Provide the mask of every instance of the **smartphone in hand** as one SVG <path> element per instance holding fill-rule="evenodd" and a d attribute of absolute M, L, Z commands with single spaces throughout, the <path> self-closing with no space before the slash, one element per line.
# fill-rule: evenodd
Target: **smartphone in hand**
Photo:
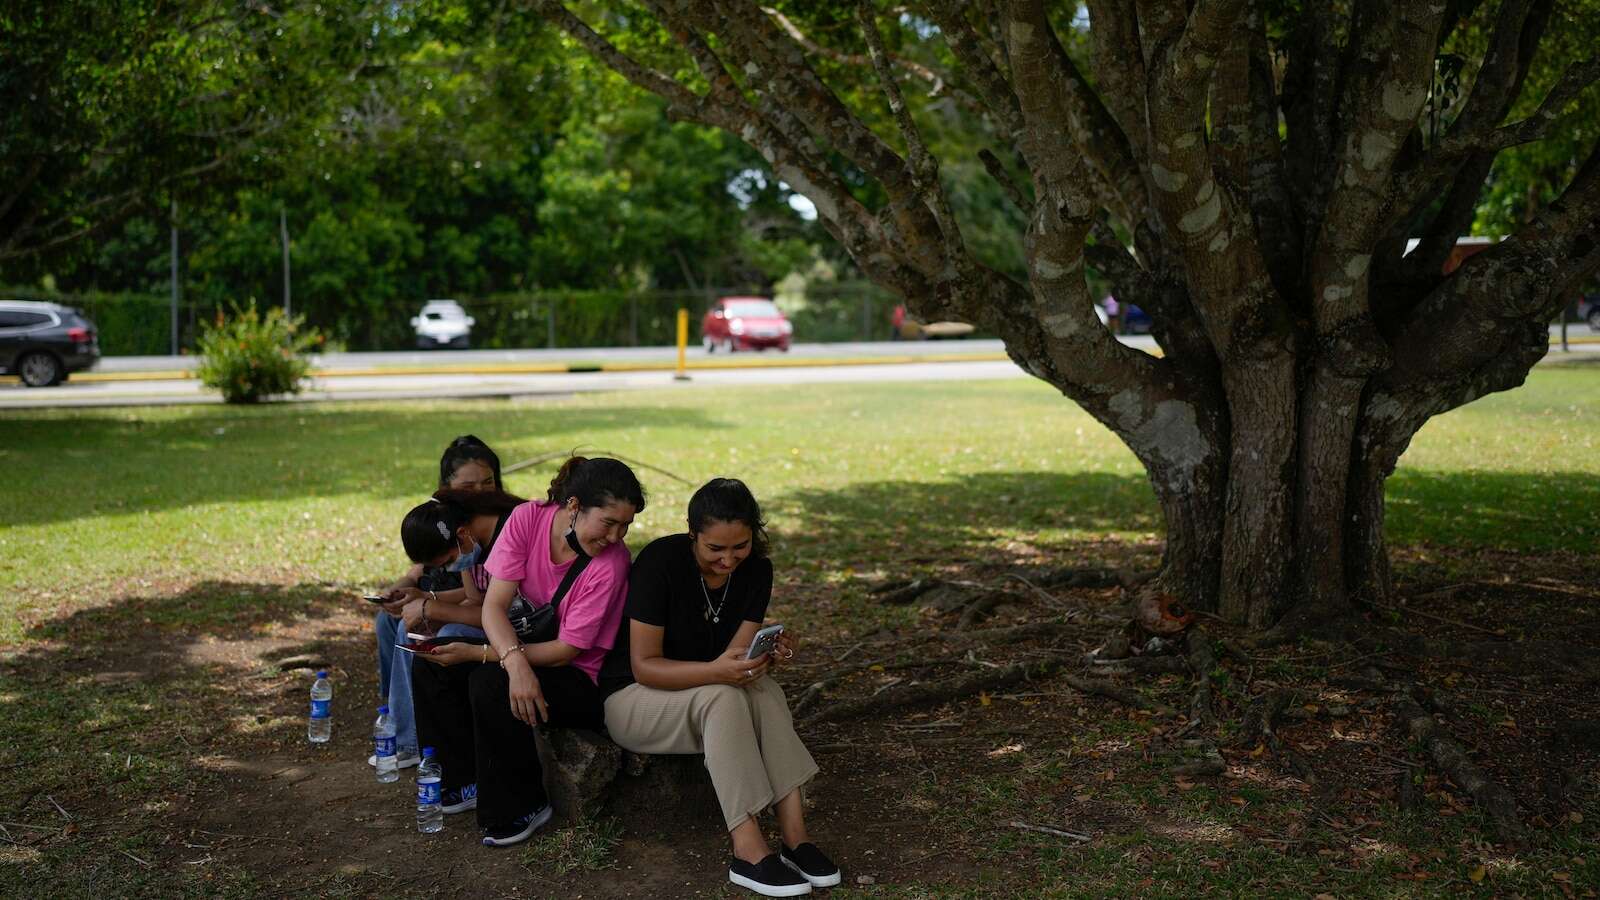
<path fill-rule="evenodd" d="M 745 658 L 749 660 L 758 659 L 770 653 L 775 649 L 779 637 L 785 628 L 782 624 L 774 624 L 762 628 L 755 635 Z"/>
<path fill-rule="evenodd" d="M 374 604 L 385 604 L 391 601 L 387 596 L 373 594 L 363 595 L 363 599 Z"/>

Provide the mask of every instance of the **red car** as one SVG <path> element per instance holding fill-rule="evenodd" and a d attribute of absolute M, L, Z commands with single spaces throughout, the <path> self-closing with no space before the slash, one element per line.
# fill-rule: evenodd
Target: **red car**
<path fill-rule="evenodd" d="M 708 353 L 721 349 L 731 353 L 738 350 L 762 349 L 773 347 L 785 352 L 789 350 L 793 326 L 771 299 L 760 297 L 724 297 L 714 303 L 702 319 L 702 341 Z"/>

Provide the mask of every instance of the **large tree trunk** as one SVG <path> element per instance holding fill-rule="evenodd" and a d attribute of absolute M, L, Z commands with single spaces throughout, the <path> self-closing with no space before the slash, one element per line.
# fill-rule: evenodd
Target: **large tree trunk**
<path fill-rule="evenodd" d="M 1600 57 L 1566 66 L 1531 116 L 1509 123 L 1553 7 L 1545 2 L 1504 2 L 1492 21 L 1465 18 L 1474 6 L 1414 0 L 1312 5 L 1296 12 L 1254 0 L 1089 0 L 1092 78 L 1057 36 L 1059 9 L 1040 0 L 985 4 L 930 0 L 912 13 L 883 2 L 858 5 L 859 35 L 830 28 L 833 39 L 862 42 L 883 102 L 867 116 L 871 93 L 840 92 L 845 73 L 812 68 L 811 40 L 796 35 L 801 6 L 782 17 L 751 0 L 641 0 L 681 52 L 672 65 L 656 70 L 607 39 L 558 0 L 534 4 L 590 52 L 638 86 L 664 97 L 671 116 L 734 132 L 763 155 L 779 178 L 815 203 L 819 219 L 869 277 L 902 296 L 914 313 L 967 320 L 1002 338 L 1017 364 L 1060 390 L 1119 436 L 1146 468 L 1168 532 L 1158 587 L 1251 628 L 1312 624 L 1387 598 L 1392 585 L 1383 539 L 1383 486 L 1412 437 L 1429 417 L 1519 383 L 1548 347 L 1544 323 L 1600 265 L 1600 148 L 1575 168 L 1563 192 L 1514 235 L 1447 274 L 1440 265 L 1470 223 L 1483 179 L 1501 150 L 1544 137 L 1600 74 Z M 989 144 L 976 155 L 1025 222 L 1026 272 L 999 272 L 970 248 L 937 152 L 969 153 L 970 144 L 932 145 L 921 133 L 935 106 L 901 91 L 908 70 L 982 123 Z M 1085 260 L 1127 301 L 1151 313 L 1159 356 L 1124 347 L 1095 318 Z M 1447 115 L 1435 82 L 1438 51 L 1481 36 L 1489 47 Z M 949 53 L 908 54 L 907 42 L 941 40 Z M 943 74 L 910 59 L 950 59 Z M 938 28 L 905 27 L 925 14 Z"/>

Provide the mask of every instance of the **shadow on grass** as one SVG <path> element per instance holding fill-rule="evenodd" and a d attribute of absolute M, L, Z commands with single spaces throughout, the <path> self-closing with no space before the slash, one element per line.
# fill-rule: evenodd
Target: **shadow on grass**
<path fill-rule="evenodd" d="M 1461 547 L 1489 547 L 1512 550 L 1563 550 L 1590 554 L 1600 550 L 1600 528 L 1594 512 L 1600 508 L 1600 476 L 1583 473 L 1546 473 L 1421 470 L 1402 466 L 1387 482 L 1386 532 L 1391 545 L 1400 546 L 1423 543 Z"/>
<path fill-rule="evenodd" d="M 212 843 L 189 834 L 182 825 L 218 807 L 200 798 L 230 782 L 254 790 L 254 780 L 218 768 L 214 761 L 229 754 L 271 756 L 304 744 L 302 710 L 307 672 L 279 673 L 272 666 L 289 653 L 311 653 L 339 676 L 345 728 L 360 728 L 356 687 L 371 695 L 371 642 L 356 640 L 330 618 L 351 601 L 316 583 L 291 586 L 208 580 L 174 596 L 126 596 L 100 607 L 76 611 L 31 629 L 29 638 L 54 641 L 0 657 L 0 769 L 26 772 L 26 777 L 0 778 L 0 808 L 12 825 L 8 875 L 17 885 L 48 877 L 52 893 L 76 895 L 211 896 L 230 883 L 252 894 L 259 874 L 215 862 L 197 869 L 175 864 L 195 856 L 185 842 Z"/>
<path fill-rule="evenodd" d="M 23 476 L 12 481 L 6 524 L 28 525 L 207 504 L 291 499 L 357 493 L 384 498 L 419 495 L 435 486 L 439 454 L 454 436 L 473 432 L 498 450 L 506 466 L 518 460 L 518 452 L 553 451 L 603 441 L 606 433 L 645 427 L 690 429 L 707 433 L 729 427 L 694 410 L 625 406 L 596 409 L 540 408 L 478 401 L 467 406 L 421 407 L 412 415 L 392 408 L 279 406 L 204 411 L 180 416 L 139 410 L 74 417 L 11 415 L 3 417 L 6 440 L 0 448 L 0 465 Z M 47 502 L 21 502 L 21 496 L 51 499 Z"/>
<path fill-rule="evenodd" d="M 1008 535 L 1053 530 L 1099 534 L 1129 532 L 1161 536 L 1164 522 L 1145 476 L 1102 473 L 993 472 L 932 482 L 889 480 L 860 483 L 830 490 L 804 489 L 781 494 L 769 503 L 774 515 L 795 523 L 782 535 L 801 552 L 835 560 L 887 554 L 915 556 L 936 553 L 969 556 L 991 554 Z M 1600 508 L 1600 477 L 1580 473 L 1446 472 L 1402 468 L 1388 482 L 1389 541 L 1397 546 L 1421 543 L 1527 550 L 1593 551 L 1600 539 L 1593 511 Z"/>
<path fill-rule="evenodd" d="M 787 539 L 812 546 L 831 555 L 846 555 L 875 547 L 886 551 L 947 549 L 962 554 L 987 551 L 1003 532 L 1030 532 L 1044 529 L 1155 532 L 1162 526 L 1159 511 L 1145 476 L 1090 472 L 1073 473 L 995 472 L 931 482 L 896 480 L 854 484 L 834 490 L 803 489 L 782 494 L 770 502 L 774 514 L 797 523 L 784 533 Z"/>
<path fill-rule="evenodd" d="M 138 644 L 158 634 L 161 644 L 171 646 L 207 638 L 238 640 L 261 636 L 270 626 L 327 618 L 354 605 L 347 591 L 336 592 L 321 584 L 305 583 L 291 586 L 219 580 L 198 582 L 175 596 L 126 596 L 106 605 L 81 608 L 61 618 L 41 622 L 28 631 L 29 640 L 69 640 L 80 645 L 101 643 Z"/>

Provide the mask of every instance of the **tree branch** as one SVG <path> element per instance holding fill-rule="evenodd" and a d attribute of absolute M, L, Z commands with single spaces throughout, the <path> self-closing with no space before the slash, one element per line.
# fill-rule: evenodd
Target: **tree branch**
<path fill-rule="evenodd" d="M 926 146 L 895 80 L 890 58 L 882 43 L 870 0 L 861 0 L 857 6 L 857 16 L 882 88 L 893 116 L 906 142 L 916 198 L 931 210 L 943 239 L 946 259 L 956 268 L 963 278 L 971 275 L 970 261 L 957 224 L 940 179 L 938 162 Z"/>
<path fill-rule="evenodd" d="M 809 52 L 841 64 L 855 66 L 873 66 L 872 57 L 848 53 L 822 45 L 811 39 L 792 19 L 774 7 L 764 6 L 761 10 L 776 22 L 782 30 Z M 947 93 L 955 97 L 965 107 L 974 111 L 982 111 L 984 107 L 974 99 L 951 85 L 947 79 L 929 67 L 901 56 L 885 53 L 893 66 L 898 66 L 929 85 L 929 95 L 937 97 Z"/>
<path fill-rule="evenodd" d="M 930 0 L 926 4 L 928 14 L 939 27 L 948 46 L 968 78 L 972 80 L 990 113 L 1001 125 L 1006 135 L 1015 140 L 1022 130 L 1022 118 L 1015 94 L 1008 79 L 981 45 L 979 37 L 972 29 L 960 5 L 952 0 Z"/>
<path fill-rule="evenodd" d="M 1094 46 L 1093 69 L 1096 87 L 1129 141 L 1135 160 L 1146 160 L 1147 133 L 1144 114 L 1145 67 L 1134 0 L 1087 0 L 1091 23 L 1090 36 Z"/>
<path fill-rule="evenodd" d="M 1025 65 L 1016 58 L 1020 46 L 1031 58 L 1026 65 L 1041 82 L 1037 85 L 1024 85 L 1019 71 L 1017 75 L 1017 92 L 1030 94 L 1035 98 L 1034 111 L 1023 116 L 1035 133 L 1024 144 L 1036 149 L 1029 156 L 1059 152 L 1041 130 L 1068 135 L 1103 187 L 1101 200 L 1132 230 L 1143 220 L 1147 204 L 1143 181 L 1126 136 L 1090 88 L 1058 40 L 1041 0 L 1019 0 L 1013 3 L 1008 40 L 1015 72 Z"/>
<path fill-rule="evenodd" d="M 697 120 L 701 98 L 679 82 L 636 62 L 592 29 L 557 0 L 535 0 L 535 7 L 541 14 L 579 42 L 593 56 L 637 86 L 666 99 L 677 115 L 687 120 Z"/>

